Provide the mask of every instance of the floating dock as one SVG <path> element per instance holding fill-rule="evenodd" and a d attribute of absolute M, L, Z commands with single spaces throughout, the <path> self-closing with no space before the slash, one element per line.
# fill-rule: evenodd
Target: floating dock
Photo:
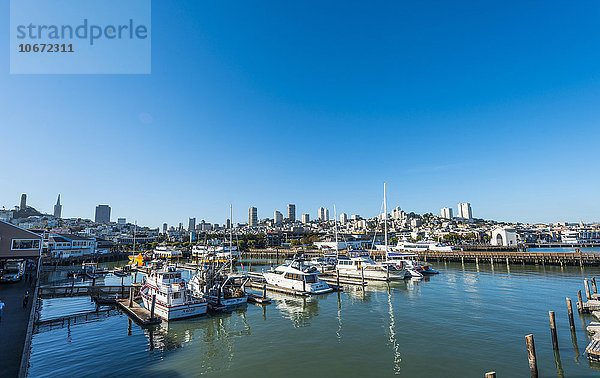
<path fill-rule="evenodd" d="M 118 307 L 128 314 L 129 317 L 133 319 L 137 323 L 143 326 L 155 325 L 161 323 L 160 317 L 151 317 L 150 311 L 141 306 L 135 301 L 131 301 L 131 308 L 129 299 L 117 299 L 116 303 Z"/>

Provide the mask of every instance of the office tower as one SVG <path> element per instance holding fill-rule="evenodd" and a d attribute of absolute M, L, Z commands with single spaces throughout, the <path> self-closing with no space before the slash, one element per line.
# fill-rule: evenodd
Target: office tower
<path fill-rule="evenodd" d="M 258 225 L 257 207 L 250 207 L 248 211 L 248 224 L 250 227 L 254 227 Z"/>
<path fill-rule="evenodd" d="M 448 207 L 445 207 L 441 209 L 440 213 L 442 218 L 448 219 L 452 219 L 453 217 L 453 209 Z"/>
<path fill-rule="evenodd" d="M 274 224 L 277 225 L 281 225 L 283 222 L 283 214 L 280 212 L 276 210 L 274 212 Z"/>
<path fill-rule="evenodd" d="M 341 213 L 339 217 L 339 221 L 341 224 L 345 224 L 348 220 L 348 217 L 346 213 Z"/>
<path fill-rule="evenodd" d="M 25 210 L 27 206 L 26 203 L 27 199 L 27 195 L 26 194 L 22 194 L 21 197 L 20 206 L 19 210 Z"/>
<path fill-rule="evenodd" d="M 468 219 L 472 219 L 472 211 L 470 203 L 459 203 L 458 206 L 458 216 L 459 218 Z"/>
<path fill-rule="evenodd" d="M 60 202 L 60 193 L 58 196 L 57 202 L 54 206 L 54 217 L 57 218 L 61 218 L 62 206 Z"/>
<path fill-rule="evenodd" d="M 189 218 L 188 231 L 189 232 L 195 231 L 196 227 L 196 219 L 195 217 L 193 218 Z"/>
<path fill-rule="evenodd" d="M 163 234 L 166 234 L 167 233 L 168 225 L 167 223 L 163 223 Z"/>
<path fill-rule="evenodd" d="M 310 221 L 310 217 L 308 213 L 304 213 L 306 214 L 302 214 L 302 223 L 304 224 L 308 224 Z"/>
<path fill-rule="evenodd" d="M 295 222 L 296 220 L 296 205 L 294 204 L 288 204 L 287 214 L 287 218 L 289 222 Z"/>
<path fill-rule="evenodd" d="M 125 225 L 126 223 L 126 218 L 118 218 L 117 223 L 120 225 Z"/>
<path fill-rule="evenodd" d="M 391 214 L 392 219 L 393 219 L 397 220 L 402 218 L 402 213 L 403 213 L 400 207 L 397 207 L 392 210 L 392 216 Z"/>
<path fill-rule="evenodd" d="M 319 221 L 328 221 L 329 219 L 329 210 L 326 208 L 321 207 L 319 210 L 318 217 Z"/>
<path fill-rule="evenodd" d="M 227 218 L 226 223 L 225 225 L 226 229 L 230 229 L 231 227 L 231 221 L 232 220 L 228 219 Z"/>
<path fill-rule="evenodd" d="M 103 223 L 105 224 L 110 223 L 110 219 L 111 209 L 109 205 L 99 205 L 96 207 L 95 214 L 95 222 L 98 223 Z"/>

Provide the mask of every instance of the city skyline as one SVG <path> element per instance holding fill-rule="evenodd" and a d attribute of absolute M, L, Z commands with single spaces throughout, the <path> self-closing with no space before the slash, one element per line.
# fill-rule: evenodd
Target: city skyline
<path fill-rule="evenodd" d="M 367 215 L 379 212 L 381 182 L 389 183 L 389 204 L 409 211 L 439 213 L 439 209 L 467 201 L 473 204 L 475 217 L 522 222 L 600 222 L 600 201 L 595 200 L 600 179 L 589 172 L 596 156 L 600 114 L 600 50 L 591 48 L 598 44 L 596 5 L 575 7 L 563 4 L 452 2 L 431 4 L 402 2 L 330 4 L 171 3 L 153 2 L 152 12 L 162 16 L 154 27 L 152 75 L 9 75 L 9 59 L 0 59 L 0 88 L 11 88 L 0 92 L 0 121 L 6 142 L 2 151 L 13 160 L 3 166 L 0 205 L 11 209 L 20 193 L 28 193 L 30 204 L 50 214 L 60 192 L 63 217 L 92 217 L 96 204 L 109 203 L 116 216 L 154 225 L 177 224 L 193 216 L 223 222 L 232 203 L 236 222 L 246 219 L 249 205 L 268 215 L 277 209 L 285 215 L 287 203 L 297 204 L 296 214 L 308 213 L 315 219 L 315 208 L 335 205 L 342 211 Z M 1 39 L 0 50 L 9 55 L 9 39 Z M 0 22 L 7 31 L 8 17 L 2 17 Z M 66 186 L 64 170 L 73 182 Z M 8 14 L 8 1 L 0 6 Z"/>

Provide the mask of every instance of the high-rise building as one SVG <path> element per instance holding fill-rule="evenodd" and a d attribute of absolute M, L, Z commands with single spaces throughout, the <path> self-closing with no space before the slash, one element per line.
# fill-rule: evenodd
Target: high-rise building
<path fill-rule="evenodd" d="M 452 219 L 453 217 L 453 209 L 448 207 L 445 207 L 441 209 L 440 214 L 442 218 L 448 219 Z"/>
<path fill-rule="evenodd" d="M 348 217 L 346 213 L 341 213 L 339 217 L 339 221 L 341 224 L 345 224 L 348 220 Z"/>
<path fill-rule="evenodd" d="M 392 219 L 399 220 L 397 219 L 402 219 L 403 215 L 403 212 L 400 207 L 395 207 L 392 211 Z"/>
<path fill-rule="evenodd" d="M 25 210 L 27 206 L 26 203 L 27 199 L 27 195 L 22 193 L 20 202 L 20 206 L 19 210 Z"/>
<path fill-rule="evenodd" d="M 250 207 L 248 211 L 248 224 L 250 227 L 254 227 L 258 225 L 258 221 L 257 208 L 255 207 Z"/>
<path fill-rule="evenodd" d="M 294 204 L 288 204 L 287 213 L 287 220 L 290 222 L 295 222 L 296 220 L 296 205 Z"/>
<path fill-rule="evenodd" d="M 472 211 L 470 203 L 459 203 L 458 206 L 458 216 L 459 218 L 468 219 L 472 219 Z"/>
<path fill-rule="evenodd" d="M 102 223 L 106 224 L 111 222 L 110 221 L 111 209 L 109 205 L 99 205 L 96 207 L 95 214 L 95 222 L 98 223 Z"/>
<path fill-rule="evenodd" d="M 125 225 L 126 223 L 126 218 L 118 218 L 117 223 L 120 225 Z"/>
<path fill-rule="evenodd" d="M 308 224 L 310 221 L 310 215 L 308 213 L 304 213 L 303 215 L 302 213 L 302 223 L 304 224 Z"/>
<path fill-rule="evenodd" d="M 168 225 L 167 223 L 163 223 L 163 234 L 166 234 L 167 233 Z"/>
<path fill-rule="evenodd" d="M 226 222 L 225 227 L 227 228 L 225 229 L 230 229 L 231 227 L 231 219 L 227 219 Z"/>
<path fill-rule="evenodd" d="M 274 224 L 277 225 L 281 225 L 283 222 L 283 214 L 280 212 L 276 210 L 274 212 Z"/>
<path fill-rule="evenodd" d="M 178 226 L 178 230 L 179 232 L 183 232 L 184 229 L 183 224 L 181 221 Z"/>
<path fill-rule="evenodd" d="M 189 218 L 188 231 L 189 232 L 195 231 L 196 227 L 196 219 L 195 217 L 193 218 Z"/>
<path fill-rule="evenodd" d="M 329 210 L 326 208 L 321 207 L 320 209 L 319 207 L 318 219 L 321 221 L 328 221 L 329 219 Z"/>
<path fill-rule="evenodd" d="M 62 208 L 62 206 L 60 202 L 60 193 L 58 196 L 57 202 L 54 206 L 54 217 L 57 218 L 61 218 Z"/>

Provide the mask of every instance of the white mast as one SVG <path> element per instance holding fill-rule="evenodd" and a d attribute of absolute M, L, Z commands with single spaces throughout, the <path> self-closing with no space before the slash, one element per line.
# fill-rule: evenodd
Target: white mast
<path fill-rule="evenodd" d="M 388 238 L 387 219 L 387 207 L 386 188 L 386 184 L 384 181 L 384 231 L 385 237 L 384 235 L 385 242 L 385 246 L 386 258 L 387 260 L 388 244 Z"/>
<path fill-rule="evenodd" d="M 137 221 L 135 221 L 134 224 L 133 241 L 133 254 L 135 253 L 136 241 L 136 233 L 137 225 Z"/>
<path fill-rule="evenodd" d="M 230 233 L 229 248 L 230 272 L 233 272 L 233 268 L 232 253 L 233 253 L 232 246 L 233 226 L 233 215 L 232 204 L 230 204 Z"/>
<path fill-rule="evenodd" d="M 335 245 L 336 253 L 336 258 L 340 257 L 339 256 L 338 237 L 337 222 L 337 218 L 336 207 L 334 204 L 334 225 L 335 239 L 336 247 Z"/>

